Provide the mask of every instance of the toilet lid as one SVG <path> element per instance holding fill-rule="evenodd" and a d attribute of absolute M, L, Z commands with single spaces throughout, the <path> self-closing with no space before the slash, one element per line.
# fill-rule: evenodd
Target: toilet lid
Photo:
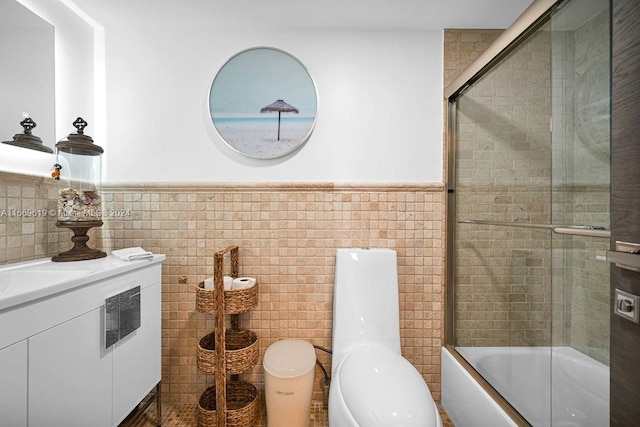
<path fill-rule="evenodd" d="M 268 373 L 276 377 L 283 378 L 290 378 L 300 376 L 306 373 L 314 367 L 316 359 L 315 351 L 312 344 L 304 340 L 296 339 L 284 339 L 275 342 L 269 346 L 265 353 L 263 364 L 264 370 Z"/>
<path fill-rule="evenodd" d="M 408 361 L 398 354 L 383 347 L 364 347 L 353 351 L 345 358 L 339 372 L 340 387 L 347 407 L 358 424 L 362 426 L 426 427 L 438 425 L 434 414 L 434 401 L 426 384 L 420 374 Z"/>

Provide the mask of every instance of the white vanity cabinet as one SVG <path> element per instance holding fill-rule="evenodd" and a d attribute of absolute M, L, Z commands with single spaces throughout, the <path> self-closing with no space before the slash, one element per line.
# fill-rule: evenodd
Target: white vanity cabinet
<path fill-rule="evenodd" d="M 103 349 L 101 337 L 94 332 L 101 329 L 102 310 L 98 308 L 29 338 L 29 376 L 28 387 L 29 427 L 49 427 L 55 425 L 108 427 L 112 425 L 112 415 L 110 409 L 112 368 L 112 351 Z"/>
<path fill-rule="evenodd" d="M 59 263 L 36 267 L 62 269 L 71 267 L 88 272 L 72 285 L 45 296 L 10 305 L 0 297 L 0 427 L 9 426 L 47 427 L 54 426 L 102 427 L 117 426 L 161 380 L 161 262 L 165 256 L 155 255 L 153 259 L 129 262 L 118 261 L 110 257 L 99 260 Z M 121 338 L 114 345 L 108 345 L 105 336 L 107 323 L 112 321 L 107 315 L 105 302 L 108 298 L 139 288 L 139 327 Z"/>
<path fill-rule="evenodd" d="M 27 426 L 27 352 L 28 351 L 27 340 L 23 340 L 0 350 L 0 426 L 22 427 Z"/>

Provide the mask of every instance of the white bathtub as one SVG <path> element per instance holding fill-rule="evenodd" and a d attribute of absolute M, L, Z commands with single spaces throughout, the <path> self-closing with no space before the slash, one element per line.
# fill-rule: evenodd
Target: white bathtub
<path fill-rule="evenodd" d="M 604 365 L 569 347 L 457 347 L 458 352 L 481 373 L 484 378 L 526 419 L 534 426 L 571 427 L 600 427 L 609 425 L 609 369 Z M 457 427 L 496 426 L 515 426 L 513 422 L 480 386 L 472 378 L 447 350 L 442 348 L 442 404 Z"/>

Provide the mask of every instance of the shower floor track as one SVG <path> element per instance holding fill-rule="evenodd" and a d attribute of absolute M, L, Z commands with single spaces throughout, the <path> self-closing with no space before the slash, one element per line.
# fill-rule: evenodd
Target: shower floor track
<path fill-rule="evenodd" d="M 162 423 L 162 427 L 197 427 L 196 412 L 196 405 L 190 404 L 163 404 Z M 328 427 L 328 413 L 322 401 L 312 401 L 311 412 L 311 417 L 309 427 Z M 147 409 L 134 423 L 126 420 L 118 427 L 157 427 L 156 418 L 155 405 L 151 404 Z M 266 409 L 263 402 L 259 407 L 258 420 L 254 427 L 267 427 Z M 444 427 L 455 427 L 447 415 L 442 407 L 438 405 L 442 418 Z"/>

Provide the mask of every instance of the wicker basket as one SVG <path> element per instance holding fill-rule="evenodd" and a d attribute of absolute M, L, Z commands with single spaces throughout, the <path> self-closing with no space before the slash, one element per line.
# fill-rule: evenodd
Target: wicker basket
<path fill-rule="evenodd" d="M 226 388 L 226 395 L 227 399 L 226 422 L 228 427 L 242 427 L 253 426 L 257 420 L 257 400 L 258 392 L 256 387 L 249 383 L 237 381 L 232 381 L 227 383 Z M 204 391 L 199 400 L 197 414 L 198 426 L 217 426 L 216 401 L 216 391 L 215 386 L 211 386 Z"/>
<path fill-rule="evenodd" d="M 257 334 L 249 330 L 227 330 L 225 334 L 225 361 L 227 374 L 239 374 L 251 368 L 257 363 L 259 355 L 258 340 Z M 216 366 L 215 333 L 213 332 L 200 339 L 197 351 L 197 366 L 202 372 L 210 374 L 215 374 Z"/>
<path fill-rule="evenodd" d="M 245 312 L 255 308 L 258 304 L 258 283 L 253 286 L 248 288 L 233 290 L 224 290 L 224 300 L 225 314 L 236 314 Z M 204 289 L 204 282 L 200 282 L 196 290 L 196 308 L 199 312 L 213 314 L 215 313 L 214 300 L 214 290 Z"/>

